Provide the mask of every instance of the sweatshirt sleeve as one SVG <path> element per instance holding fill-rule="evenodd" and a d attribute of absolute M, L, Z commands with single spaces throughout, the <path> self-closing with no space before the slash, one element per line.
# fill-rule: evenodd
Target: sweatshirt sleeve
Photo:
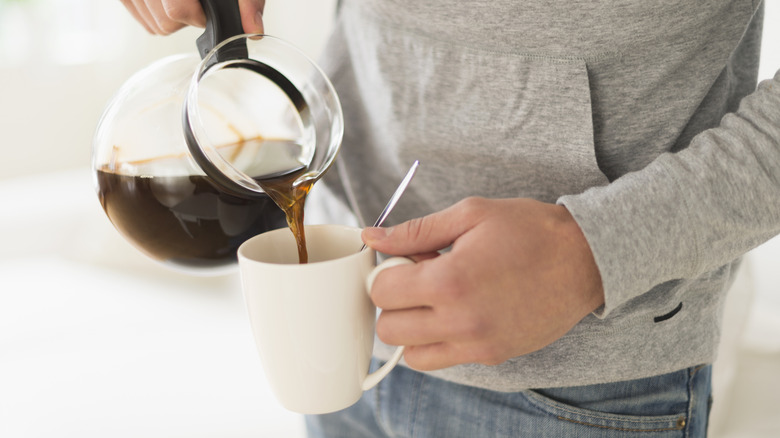
<path fill-rule="evenodd" d="M 606 303 L 595 315 L 604 318 L 615 308 L 661 283 L 671 280 L 697 277 L 737 258 L 780 232 L 780 70 L 773 79 L 762 82 L 755 92 L 743 99 L 737 111 L 724 116 L 719 126 L 705 131 L 696 136 L 687 148 L 675 153 L 665 153 L 641 170 L 624 175 L 606 186 L 592 188 L 582 193 L 560 197 L 558 203 L 566 206 L 580 226 L 592 250 L 602 278 Z"/>

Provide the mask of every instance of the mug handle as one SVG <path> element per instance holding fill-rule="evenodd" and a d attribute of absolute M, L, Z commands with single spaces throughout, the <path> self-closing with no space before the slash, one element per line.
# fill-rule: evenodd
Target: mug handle
<path fill-rule="evenodd" d="M 404 346 L 398 346 L 391 358 L 382 366 L 371 374 L 367 375 L 362 385 L 362 391 L 369 390 L 379 383 L 397 364 L 400 360 L 404 351 Z M 412 264 L 416 262 L 406 257 L 393 257 L 386 260 L 372 270 L 369 274 L 366 281 L 367 292 L 370 291 L 376 277 L 379 273 L 385 269 L 396 266 L 406 264 Z"/>

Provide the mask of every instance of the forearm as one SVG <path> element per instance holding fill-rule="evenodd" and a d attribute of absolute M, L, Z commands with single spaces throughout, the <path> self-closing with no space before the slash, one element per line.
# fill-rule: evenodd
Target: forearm
<path fill-rule="evenodd" d="M 628 174 L 603 187 L 593 188 L 581 194 L 559 198 L 559 202 L 567 207 L 579 224 L 591 247 L 603 281 L 606 305 L 600 315 L 605 315 L 621 304 L 668 280 L 696 277 L 730 261 L 780 232 L 780 71 L 773 79 L 762 83 L 756 92 L 743 99 L 738 111 L 723 118 L 719 127 L 705 131 L 694 138 L 689 147 L 677 153 L 664 154 L 640 171 Z"/>

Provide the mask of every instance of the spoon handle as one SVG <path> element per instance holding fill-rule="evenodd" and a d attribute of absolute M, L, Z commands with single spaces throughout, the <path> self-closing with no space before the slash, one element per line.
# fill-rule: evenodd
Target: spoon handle
<path fill-rule="evenodd" d="M 393 194 L 385 207 L 373 225 L 373 227 L 380 227 L 384 221 L 392 210 L 413 178 L 419 165 L 419 160 L 415 160 L 405 176 Z M 361 247 L 361 251 L 366 248 L 365 244 Z"/>

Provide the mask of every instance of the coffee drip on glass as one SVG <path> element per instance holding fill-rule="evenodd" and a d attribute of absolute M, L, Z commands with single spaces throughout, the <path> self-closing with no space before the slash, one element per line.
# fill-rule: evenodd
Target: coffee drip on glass
<path fill-rule="evenodd" d="M 93 173 L 100 201 L 110 221 L 123 236 L 150 257 L 176 269 L 196 274 L 218 274 L 236 269 L 236 250 L 245 240 L 264 231 L 287 226 L 285 214 L 268 195 L 269 182 L 286 180 L 294 187 L 309 187 L 329 169 L 340 147 L 343 131 L 343 119 L 339 100 L 328 78 L 306 55 L 288 43 L 272 36 L 243 34 L 236 0 L 201 1 L 207 16 L 206 32 L 197 40 L 198 53 L 169 56 L 136 73 L 118 90 L 101 117 L 93 142 Z"/>

